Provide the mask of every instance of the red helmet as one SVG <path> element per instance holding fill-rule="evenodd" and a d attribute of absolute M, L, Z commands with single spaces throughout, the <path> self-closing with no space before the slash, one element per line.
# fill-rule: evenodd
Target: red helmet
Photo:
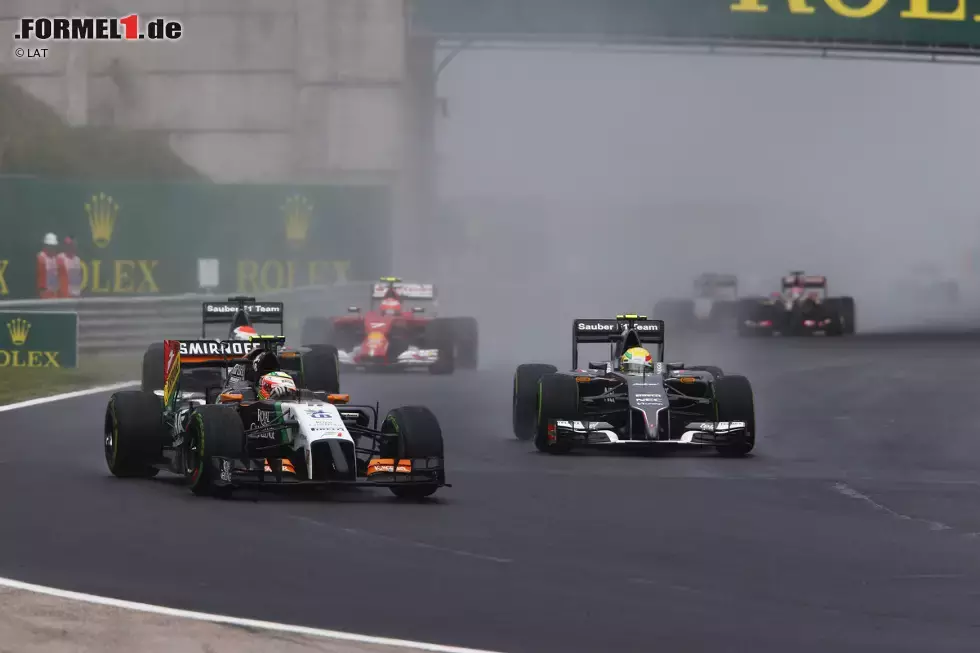
<path fill-rule="evenodd" d="M 385 298 L 380 305 L 380 310 L 383 315 L 392 315 L 401 312 L 401 304 L 399 300 L 395 298 Z"/>

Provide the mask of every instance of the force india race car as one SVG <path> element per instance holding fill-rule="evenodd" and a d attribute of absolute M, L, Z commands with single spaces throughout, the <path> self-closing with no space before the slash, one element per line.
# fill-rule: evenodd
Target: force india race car
<path fill-rule="evenodd" d="M 434 374 L 451 374 L 457 368 L 476 369 L 478 361 L 478 330 L 475 318 L 469 317 L 442 318 L 429 313 L 436 307 L 435 287 L 431 284 L 405 283 L 394 277 L 385 277 L 372 286 L 371 309 L 363 314 L 359 307 L 349 307 L 347 316 L 307 318 L 303 327 L 303 344 L 308 346 L 331 344 L 338 348 L 340 365 L 363 370 L 393 370 L 422 369 Z"/>
<path fill-rule="evenodd" d="M 193 493 L 227 495 L 233 488 L 250 486 L 341 485 L 365 485 L 387 487 L 400 498 L 425 498 L 445 484 L 442 431 L 435 416 L 425 407 L 411 405 L 390 410 L 378 430 L 378 407 L 348 405 L 349 395 L 314 393 L 305 389 L 289 400 L 263 400 L 242 388 L 206 394 L 182 389 L 183 372 L 189 369 L 218 369 L 227 377 L 230 367 L 247 363 L 246 356 L 258 347 L 273 352 L 285 339 L 265 336 L 251 341 L 166 341 L 164 349 L 166 375 L 163 390 L 152 392 L 140 390 L 114 392 L 105 412 L 104 445 L 106 462 L 112 474 L 121 477 L 152 477 L 162 470 L 182 476 Z"/>
<path fill-rule="evenodd" d="M 513 400 L 513 430 L 518 439 L 533 440 L 538 450 L 549 453 L 564 453 L 576 447 L 653 449 L 664 445 L 709 446 L 726 456 L 745 456 L 755 447 L 754 392 L 745 376 L 724 374 L 719 367 L 664 363 L 664 322 L 635 315 L 620 315 L 613 319 L 576 319 L 573 325 L 572 372 L 559 372 L 555 366 L 543 364 L 523 364 L 518 367 L 514 377 Z M 653 359 L 648 372 L 627 374 L 618 371 L 621 355 L 634 346 L 650 349 Z M 588 363 L 588 369 L 578 369 L 578 346 L 584 343 L 609 343 L 609 361 Z"/>
<path fill-rule="evenodd" d="M 733 274 L 703 273 L 694 280 L 692 298 L 676 298 L 664 299 L 656 302 L 652 313 L 655 317 L 662 320 L 673 329 L 716 330 L 731 325 L 735 317 L 738 298 L 738 278 Z"/>
<path fill-rule="evenodd" d="M 329 393 L 338 393 L 340 389 L 338 352 L 332 345 L 319 345 L 307 347 L 293 348 L 279 346 L 277 353 L 284 370 L 292 376 L 298 387 Z M 207 325 L 212 324 L 227 324 L 226 338 L 232 339 L 236 329 L 264 324 L 277 325 L 282 337 L 284 320 L 284 304 L 280 302 L 259 302 L 253 297 L 236 296 L 229 297 L 227 302 L 203 302 L 202 307 L 202 324 L 201 339 L 207 338 Z M 163 342 L 150 344 L 144 355 L 142 369 L 142 389 L 146 391 L 161 390 L 163 386 L 164 370 Z M 183 381 L 183 387 L 201 392 L 222 385 L 221 369 L 206 367 L 187 369 Z"/>
<path fill-rule="evenodd" d="M 800 336 L 820 334 L 831 336 L 854 335 L 856 326 L 855 305 L 852 297 L 828 297 L 827 278 L 823 276 L 809 276 L 800 271 L 795 271 L 782 278 L 782 292 L 774 292 L 770 297 L 746 298 L 738 302 L 738 331 L 740 336 L 773 335 Z"/>

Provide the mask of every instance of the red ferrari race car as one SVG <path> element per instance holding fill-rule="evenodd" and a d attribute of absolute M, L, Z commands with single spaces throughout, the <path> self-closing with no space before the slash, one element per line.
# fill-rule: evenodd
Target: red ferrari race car
<path fill-rule="evenodd" d="M 371 309 L 363 313 L 360 307 L 350 307 L 346 316 L 312 317 L 305 320 L 302 331 L 302 343 L 307 346 L 320 345 L 333 345 L 337 347 L 340 364 L 345 367 L 363 370 L 399 370 L 422 369 L 434 374 L 450 374 L 457 368 L 476 369 L 478 361 L 478 326 L 474 317 L 439 317 L 435 315 L 436 293 L 433 284 L 406 283 L 396 277 L 384 277 L 372 287 Z"/>

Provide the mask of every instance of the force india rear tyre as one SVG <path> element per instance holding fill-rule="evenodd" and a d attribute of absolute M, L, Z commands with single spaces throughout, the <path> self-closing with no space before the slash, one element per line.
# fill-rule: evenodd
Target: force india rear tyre
<path fill-rule="evenodd" d="M 107 406 L 104 424 L 104 443 L 106 462 L 111 473 L 117 477 L 130 478 L 150 478 L 157 475 L 158 469 L 153 466 L 161 457 L 167 434 L 162 422 L 162 400 L 152 393 L 139 390 L 118 391 L 111 396 Z"/>
<path fill-rule="evenodd" d="M 743 457 L 753 450 L 755 443 L 755 420 L 753 392 L 750 383 L 746 377 L 739 375 L 729 375 L 717 379 L 715 383 L 715 392 L 717 404 L 717 421 L 740 421 L 746 423 L 746 438 L 742 441 L 726 445 L 722 445 L 715 447 L 720 455 L 727 457 Z"/>
<path fill-rule="evenodd" d="M 192 493 L 201 496 L 219 494 L 213 461 L 215 457 L 236 459 L 241 458 L 244 450 L 244 427 L 238 414 L 234 407 L 219 405 L 201 405 L 190 415 L 185 444 L 185 478 Z"/>
<path fill-rule="evenodd" d="M 537 425 L 537 404 L 539 381 L 545 374 L 553 374 L 557 372 L 557 368 L 552 365 L 531 363 L 519 365 L 514 376 L 512 412 L 512 423 L 514 436 L 520 440 L 532 440 L 535 436 Z"/>
<path fill-rule="evenodd" d="M 542 452 L 554 454 L 567 453 L 571 448 L 571 444 L 567 442 L 550 442 L 548 438 L 548 425 L 550 420 L 574 420 L 578 412 L 578 386 L 574 377 L 562 374 L 548 374 L 540 377 L 537 396 L 538 410 L 534 443 L 537 449 Z"/>
<path fill-rule="evenodd" d="M 440 426 L 436 417 L 426 406 L 404 406 L 390 410 L 381 426 L 381 433 L 395 435 L 393 451 L 382 451 L 382 457 L 389 457 L 397 459 L 444 458 L 444 442 Z M 439 484 L 415 484 L 389 488 L 394 495 L 401 499 L 420 500 L 429 497 L 438 490 Z"/>

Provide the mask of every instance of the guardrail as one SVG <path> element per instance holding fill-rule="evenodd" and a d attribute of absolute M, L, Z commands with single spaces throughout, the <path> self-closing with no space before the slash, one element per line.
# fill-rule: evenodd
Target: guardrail
<path fill-rule="evenodd" d="M 79 314 L 79 350 L 84 353 L 113 352 L 141 352 L 152 342 L 158 342 L 168 338 L 174 339 L 200 337 L 203 302 L 228 299 L 233 293 L 221 293 L 160 296 L 116 297 L 86 297 L 79 299 L 0 300 L 0 311 L 71 311 Z M 353 282 L 339 285 L 307 287 L 258 296 L 258 300 L 281 301 L 285 303 L 284 330 L 288 338 L 298 338 L 303 320 L 308 316 L 340 314 L 351 304 L 362 304 L 369 295 L 370 282 Z M 208 335 L 223 335 L 217 324 L 209 328 Z"/>

